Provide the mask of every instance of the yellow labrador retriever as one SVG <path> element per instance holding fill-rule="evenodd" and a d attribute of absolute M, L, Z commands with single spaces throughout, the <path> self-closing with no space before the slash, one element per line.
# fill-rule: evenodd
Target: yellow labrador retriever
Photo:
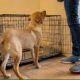
<path fill-rule="evenodd" d="M 32 53 L 32 57 L 35 64 L 37 68 L 39 68 L 38 57 L 38 52 L 40 44 L 42 32 L 41 27 L 41 25 L 46 15 L 46 11 L 41 11 L 43 12 L 36 12 L 32 14 L 29 18 L 30 22 L 28 26 L 27 25 L 26 29 L 21 30 L 15 29 L 6 30 L 6 32 L 2 34 L 1 38 L 0 39 L 0 51 L 2 54 L 3 56 L 4 54 L 4 59 L 2 63 L 0 68 L 1 70 L 1 71 L 5 77 L 10 77 L 11 75 L 7 73 L 5 69 L 6 67 L 6 65 L 10 56 L 13 57 L 14 61 L 14 63 L 13 67 L 14 71 L 19 78 L 21 79 L 25 79 L 25 77 L 20 73 L 19 69 L 19 65 L 22 58 L 22 49 L 27 48 L 25 49 L 30 49 Z"/>

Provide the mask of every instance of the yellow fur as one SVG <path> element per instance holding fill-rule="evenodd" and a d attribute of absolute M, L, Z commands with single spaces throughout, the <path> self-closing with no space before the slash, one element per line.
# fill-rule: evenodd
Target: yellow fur
<path fill-rule="evenodd" d="M 3 55 L 4 53 L 4 60 L 1 65 L 1 70 L 4 76 L 6 77 L 10 77 L 10 74 L 7 74 L 5 68 L 8 60 L 10 56 L 13 57 L 14 61 L 14 66 L 13 64 L 15 74 L 21 79 L 25 79 L 26 78 L 22 75 L 21 74 L 19 71 L 19 65 L 22 58 L 22 49 L 30 49 L 31 51 L 33 60 L 37 68 L 39 68 L 38 58 L 39 50 L 40 43 L 42 34 L 41 25 L 43 21 L 43 19 L 44 19 L 46 15 L 46 11 L 41 11 L 43 12 L 36 12 L 32 14 L 29 18 L 30 21 L 29 26 L 25 27 L 27 28 L 22 30 L 21 29 L 17 30 L 19 29 L 9 29 L 4 33 L 3 34 L 1 38 L 0 45 L 1 43 L 0 47 L 0 51 Z"/>

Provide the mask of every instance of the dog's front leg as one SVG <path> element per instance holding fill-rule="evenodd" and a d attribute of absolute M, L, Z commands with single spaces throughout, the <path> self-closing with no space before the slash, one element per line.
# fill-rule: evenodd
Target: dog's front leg
<path fill-rule="evenodd" d="M 35 53 L 35 62 L 36 68 L 40 68 L 39 61 L 38 63 L 39 51 L 39 46 L 35 46 L 37 47 L 34 47 Z"/>
<path fill-rule="evenodd" d="M 35 65 L 35 55 L 34 48 L 31 49 L 31 54 L 34 65 Z"/>

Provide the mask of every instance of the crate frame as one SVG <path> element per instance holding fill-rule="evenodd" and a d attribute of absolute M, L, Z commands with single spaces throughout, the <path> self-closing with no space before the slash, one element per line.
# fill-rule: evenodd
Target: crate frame
<path fill-rule="evenodd" d="M 43 34 L 45 34 L 46 33 L 47 35 L 48 36 L 43 38 L 45 39 L 42 41 L 47 41 L 48 42 L 46 38 L 49 38 L 48 37 L 50 35 L 51 35 L 50 39 L 51 38 L 50 42 L 53 42 L 52 38 L 53 40 L 53 35 L 55 36 L 56 34 L 58 38 L 59 36 L 59 42 L 57 41 L 58 39 L 55 39 L 53 44 L 51 44 L 50 43 L 47 47 L 42 47 L 41 45 L 41 50 L 43 48 L 45 52 L 45 49 L 47 53 L 48 52 L 49 53 L 51 54 L 44 55 L 40 55 L 39 57 L 39 61 L 46 59 L 50 57 L 53 57 L 58 55 L 62 55 L 61 48 L 62 50 L 62 45 L 61 41 L 62 43 L 61 39 L 62 41 L 61 36 L 61 18 L 62 20 L 61 15 L 46 15 L 46 18 L 42 25 Z M 21 25 L 21 29 L 24 29 L 24 25 L 27 24 L 28 17 L 31 15 L 27 14 L 29 15 L 23 14 L 0 14 L 0 32 L 1 34 L 0 35 L 5 32 L 5 31 L 7 27 L 11 28 L 11 26 L 15 26 L 15 28 L 19 28 L 20 26 L 19 25 Z M 32 59 L 31 58 L 27 59 L 23 59 L 25 58 L 25 55 L 24 55 L 21 62 L 21 65 L 23 65 L 23 64 L 32 62 Z M 11 58 L 10 58 L 8 63 L 7 66 L 10 67 L 12 66 L 13 62 Z M 53 46 L 51 45 L 55 45 L 60 46 L 59 52 L 58 49 L 51 50 L 53 49 Z M 49 29 L 50 32 L 47 32 L 47 29 L 43 26 L 50 26 Z M 55 25 L 58 29 L 58 33 L 56 33 L 55 28 Z M 24 49 L 23 52 L 27 52 L 25 51 L 29 52 L 31 51 Z M 21 21 L 20 20 L 18 22 L 18 18 L 22 19 L 21 20 Z M 12 22 L 13 21 L 15 25 L 11 24 Z M 53 34 L 52 33 L 52 29 L 55 33 Z M 24 23 L 20 24 L 21 22 L 22 21 Z M 53 54 L 53 50 L 54 52 L 56 54 Z M 15 23 L 16 21 L 17 23 L 18 24 Z M 50 49 L 49 48 L 49 47 L 50 44 Z M 50 52 L 47 51 L 49 49 L 49 51 Z M 53 27 L 54 25 L 54 28 L 51 27 Z M 45 33 L 44 31 L 45 28 Z M 58 18 L 59 16 L 59 20 Z"/>

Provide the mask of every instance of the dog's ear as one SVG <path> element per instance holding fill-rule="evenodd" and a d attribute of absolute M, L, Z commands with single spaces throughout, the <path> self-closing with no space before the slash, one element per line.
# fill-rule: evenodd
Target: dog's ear
<path fill-rule="evenodd" d="M 46 15 L 46 11 L 42 11 L 41 13 L 44 18 Z"/>

